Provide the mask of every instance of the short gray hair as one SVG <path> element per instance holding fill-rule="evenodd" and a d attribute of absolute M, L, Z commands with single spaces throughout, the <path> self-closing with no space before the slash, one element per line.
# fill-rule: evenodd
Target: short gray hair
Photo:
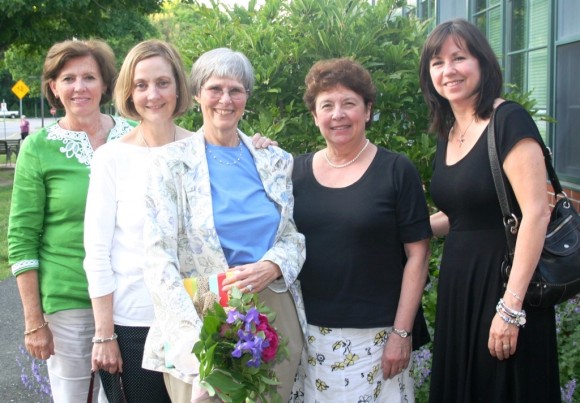
<path fill-rule="evenodd" d="M 228 48 L 217 48 L 206 52 L 199 57 L 195 62 L 192 67 L 190 79 L 192 93 L 197 96 L 200 94 L 202 86 L 212 77 L 225 78 L 232 78 L 240 81 L 250 95 L 254 85 L 254 73 L 253 68 L 249 60 L 243 53 L 232 50 Z"/>

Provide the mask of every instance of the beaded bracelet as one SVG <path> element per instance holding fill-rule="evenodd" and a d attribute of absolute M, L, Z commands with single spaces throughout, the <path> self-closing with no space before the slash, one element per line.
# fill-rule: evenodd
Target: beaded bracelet
<path fill-rule="evenodd" d="M 511 324 L 519 327 L 524 325 L 522 323 L 521 325 L 518 319 L 511 318 L 504 315 L 503 315 L 501 311 L 497 311 L 498 314 L 503 321 L 509 324 Z"/>
<path fill-rule="evenodd" d="M 36 328 L 29 330 L 25 330 L 24 332 L 24 336 L 30 335 L 31 334 L 47 326 L 48 325 L 48 321 L 44 321 L 44 323 L 40 326 Z"/>
<path fill-rule="evenodd" d="M 113 335 L 111 337 L 107 338 L 101 338 L 93 337 L 92 339 L 92 343 L 104 343 L 116 340 L 118 337 L 119 336 L 115 333 L 113 333 Z"/>
<path fill-rule="evenodd" d="M 501 318 L 507 323 L 515 325 L 518 327 L 524 326 L 526 322 L 526 314 L 525 310 L 519 311 L 514 310 L 506 306 L 504 301 L 501 297 L 496 307 L 496 311 Z"/>
<path fill-rule="evenodd" d="M 518 311 L 507 306 L 504 301 L 501 297 L 498 303 L 504 311 L 507 314 L 511 317 L 524 317 L 527 315 L 526 314 L 525 310 Z"/>

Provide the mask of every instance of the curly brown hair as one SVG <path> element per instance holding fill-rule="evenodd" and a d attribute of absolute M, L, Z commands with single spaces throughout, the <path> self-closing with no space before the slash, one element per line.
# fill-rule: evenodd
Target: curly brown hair
<path fill-rule="evenodd" d="M 348 58 L 336 58 L 316 62 L 310 69 L 305 78 L 306 89 L 303 98 L 304 101 L 310 111 L 314 113 L 316 106 L 316 98 L 322 92 L 330 90 L 339 85 L 343 86 L 353 91 L 362 97 L 365 104 L 370 110 L 370 116 L 372 116 L 372 109 L 375 103 L 376 97 L 376 89 L 369 71 L 364 68 L 360 63 Z M 369 128 L 373 119 L 369 119 L 365 127 Z"/>

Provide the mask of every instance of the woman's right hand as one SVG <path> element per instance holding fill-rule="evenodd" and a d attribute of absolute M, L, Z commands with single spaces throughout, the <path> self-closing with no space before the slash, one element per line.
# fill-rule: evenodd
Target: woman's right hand
<path fill-rule="evenodd" d="M 262 136 L 260 133 L 255 133 L 253 137 L 252 138 L 252 142 L 253 146 L 257 149 L 264 149 L 269 147 L 270 146 L 278 146 L 278 142 L 267 137 Z"/>
<path fill-rule="evenodd" d="M 46 360 L 51 356 L 55 354 L 54 349 L 53 337 L 49 327 L 45 325 L 44 327 L 36 331 L 25 336 L 25 345 L 26 349 L 31 356 L 37 359 Z"/>
<path fill-rule="evenodd" d="M 113 340 L 102 343 L 93 343 L 92 360 L 92 370 L 95 371 L 101 369 L 110 373 L 114 374 L 118 372 L 122 372 L 122 360 L 119 346 L 117 340 Z"/>

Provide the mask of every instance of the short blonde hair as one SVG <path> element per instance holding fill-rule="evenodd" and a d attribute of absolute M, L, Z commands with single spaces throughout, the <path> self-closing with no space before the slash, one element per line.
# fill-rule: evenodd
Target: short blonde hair
<path fill-rule="evenodd" d="M 120 114 L 131 119 L 139 120 L 142 118 L 137 111 L 132 100 L 132 95 L 134 87 L 134 82 L 135 67 L 141 61 L 153 57 L 159 56 L 167 60 L 172 67 L 176 84 L 178 96 L 175 109 L 173 113 L 173 117 L 177 117 L 187 112 L 191 105 L 192 101 L 191 93 L 185 73 L 181 57 L 175 48 L 167 42 L 155 39 L 152 39 L 141 42 L 131 49 L 127 55 L 122 65 L 114 91 L 114 99 L 116 107 Z"/>

